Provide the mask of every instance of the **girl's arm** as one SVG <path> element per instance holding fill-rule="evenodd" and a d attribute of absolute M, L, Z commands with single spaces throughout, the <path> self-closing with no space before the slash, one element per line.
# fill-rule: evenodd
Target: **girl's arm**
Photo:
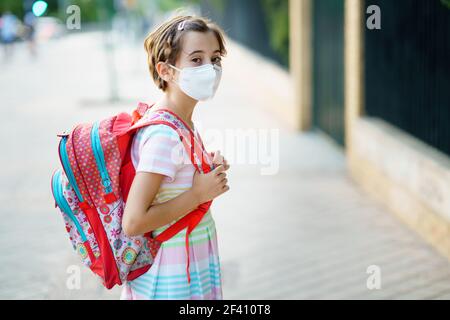
<path fill-rule="evenodd" d="M 216 197 L 229 190 L 226 177 L 224 165 L 220 165 L 210 172 L 206 174 L 195 173 L 193 183 L 193 187 L 174 198 L 161 204 L 151 205 L 160 187 L 164 175 L 154 173 L 142 172 L 138 172 L 135 177 L 132 184 L 125 207 L 122 222 L 122 226 L 124 231 L 127 236 L 134 236 L 141 235 L 156 229 L 182 217 L 198 207 L 199 205 Z"/>

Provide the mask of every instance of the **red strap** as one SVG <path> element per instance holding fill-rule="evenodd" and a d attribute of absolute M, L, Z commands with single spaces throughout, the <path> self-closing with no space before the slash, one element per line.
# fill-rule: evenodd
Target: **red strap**
<path fill-rule="evenodd" d="M 111 192 L 109 193 L 104 195 L 104 199 L 107 204 L 110 204 L 115 202 L 116 200 L 117 202 L 117 198 L 113 192 Z"/>
<path fill-rule="evenodd" d="M 94 263 L 96 259 L 89 242 L 89 240 L 86 240 L 83 244 L 85 247 L 88 254 L 88 256 L 91 262 L 91 265 L 94 264 Z"/>
<path fill-rule="evenodd" d="M 148 106 L 147 104 L 140 102 L 137 109 L 133 111 L 132 116 L 132 123 L 135 124 L 138 120 L 142 118 L 145 113 L 146 113 L 148 109 L 149 109 L 154 105 Z"/>
<path fill-rule="evenodd" d="M 83 211 L 88 209 L 90 208 L 89 204 L 85 201 L 81 202 L 79 204 L 80 209 L 84 210 Z"/>
<path fill-rule="evenodd" d="M 163 242 L 168 240 L 174 236 L 179 232 L 190 225 L 191 225 L 191 221 L 195 222 L 200 221 L 209 209 L 212 202 L 212 200 L 204 203 L 199 206 L 194 210 L 189 213 L 177 221 L 156 237 L 155 240 L 160 241 L 158 242 Z"/>
<path fill-rule="evenodd" d="M 100 258 L 95 261 L 99 260 L 101 264 L 101 267 L 99 266 L 101 273 L 104 277 L 104 284 L 109 290 L 116 284 L 122 285 L 120 277 L 118 268 L 115 262 L 114 256 L 106 234 L 106 232 L 100 219 L 96 207 L 89 207 L 85 209 L 82 209 L 85 214 L 88 221 L 98 242 L 98 246 L 100 251 Z M 93 271 L 95 270 L 91 268 Z"/>
<path fill-rule="evenodd" d="M 212 202 L 211 200 L 202 204 L 196 209 L 179 220 L 160 234 L 155 238 L 157 241 L 162 242 L 167 241 L 183 229 L 187 228 L 186 233 L 185 241 L 185 245 L 187 257 L 187 264 L 186 268 L 188 283 L 190 283 L 190 271 L 189 273 L 190 261 L 189 238 L 191 233 L 200 222 L 208 210 Z"/>

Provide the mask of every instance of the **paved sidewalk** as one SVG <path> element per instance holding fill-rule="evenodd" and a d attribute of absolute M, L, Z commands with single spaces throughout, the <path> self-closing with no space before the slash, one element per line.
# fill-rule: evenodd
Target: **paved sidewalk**
<path fill-rule="evenodd" d="M 232 161 L 228 176 L 230 191 L 215 201 L 212 208 L 217 225 L 226 299 L 379 299 L 450 299 L 450 263 L 436 252 L 380 205 L 367 196 L 347 175 L 343 151 L 318 132 L 300 134 L 290 130 L 266 108 L 265 104 L 283 104 L 283 99 L 263 85 L 259 78 L 278 80 L 284 76 L 273 72 L 273 68 L 235 44 L 230 44 L 222 85 L 215 100 L 198 106 L 194 115 L 194 121 L 203 133 L 206 147 L 211 151 L 220 148 L 229 160 L 239 155 L 247 159 L 255 143 L 246 143 L 245 147 L 231 148 L 217 140 L 211 140 L 217 132 L 230 138 L 240 130 L 251 129 L 263 138 L 265 133 L 279 132 L 279 145 L 267 144 L 279 157 L 279 171 L 274 175 L 262 175 L 261 170 L 269 164 L 241 164 Z M 0 157 L 0 200 L 3 206 L 0 212 L 0 244 L 3 250 L 0 277 L 0 298 L 51 299 L 118 299 L 120 287 L 107 292 L 87 269 L 81 267 L 81 290 L 69 290 L 66 285 L 69 275 L 66 268 L 80 264 L 69 243 L 61 219 L 53 206 L 50 190 L 50 175 L 58 165 L 56 132 L 69 128 L 72 124 L 106 116 L 121 110 L 131 110 L 138 101 L 149 101 L 158 94 L 147 73 L 146 58 L 141 45 L 130 47 L 125 45 L 117 51 L 120 103 L 112 105 L 106 101 L 108 80 L 101 38 L 98 34 L 72 36 L 41 46 L 38 61 L 31 60 L 26 51 L 21 51 L 8 63 L 0 63 L 0 121 L 2 150 L 9 150 Z M 381 271 L 381 290 L 367 290 L 367 267 L 377 265 Z"/>

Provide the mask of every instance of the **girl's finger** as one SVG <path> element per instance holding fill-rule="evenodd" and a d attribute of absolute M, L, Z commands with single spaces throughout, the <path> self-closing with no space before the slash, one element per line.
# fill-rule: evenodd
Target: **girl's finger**
<path fill-rule="evenodd" d="M 220 153 L 220 151 L 216 151 L 218 152 L 215 152 L 213 159 L 213 163 L 215 163 L 222 164 L 223 162 L 223 157 Z"/>
<path fill-rule="evenodd" d="M 226 159 L 224 158 L 223 164 L 225 168 L 226 171 L 229 167 L 230 167 Z"/>
<path fill-rule="evenodd" d="M 214 169 L 212 172 L 213 175 L 217 175 L 224 171 L 225 170 L 223 165 L 221 164 L 219 165 L 215 168 Z"/>

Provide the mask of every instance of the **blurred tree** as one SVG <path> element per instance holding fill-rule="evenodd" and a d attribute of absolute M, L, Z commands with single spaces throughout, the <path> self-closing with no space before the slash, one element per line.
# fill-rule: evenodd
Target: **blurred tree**
<path fill-rule="evenodd" d="M 266 20 L 268 24 L 269 35 L 272 48 L 280 55 L 285 65 L 288 65 L 289 59 L 289 13 L 288 9 L 289 5 L 289 0 L 262 0 L 262 5 L 267 19 Z"/>
<path fill-rule="evenodd" d="M 6 11 L 10 11 L 11 12 L 15 15 L 19 17 L 22 17 L 24 13 L 23 10 L 22 2 L 21 1 L 13 0 L 1 0 L 0 3 L 0 13 L 2 13 Z"/>
<path fill-rule="evenodd" d="M 185 6 L 187 4 L 193 3 L 197 1 L 195 0 L 187 0 L 189 1 L 181 0 L 158 0 L 157 3 L 158 6 L 161 11 L 169 11 L 174 10 L 181 7 Z"/>
<path fill-rule="evenodd" d="M 450 0 L 441 0 L 441 3 L 445 6 L 450 9 Z"/>
<path fill-rule="evenodd" d="M 69 1 L 70 5 L 75 5 L 79 6 L 82 13 L 82 23 L 89 22 L 96 22 L 100 20 L 100 12 L 101 8 L 99 1 L 83 0 L 71 0 Z"/>

